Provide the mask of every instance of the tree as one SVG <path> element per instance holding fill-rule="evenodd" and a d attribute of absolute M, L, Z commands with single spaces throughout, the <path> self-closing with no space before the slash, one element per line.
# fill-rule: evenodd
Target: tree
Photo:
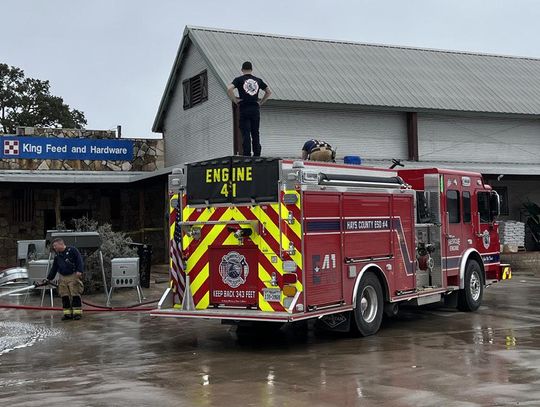
<path fill-rule="evenodd" d="M 0 63 L 0 130 L 4 133 L 14 133 L 16 126 L 31 126 L 80 128 L 87 123 L 83 112 L 69 107 L 62 98 L 50 94 L 50 81 L 30 78 L 26 78 L 22 69 Z"/>

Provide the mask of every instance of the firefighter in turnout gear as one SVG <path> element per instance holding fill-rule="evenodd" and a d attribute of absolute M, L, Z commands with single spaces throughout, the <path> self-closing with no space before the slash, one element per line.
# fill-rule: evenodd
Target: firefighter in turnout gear
<path fill-rule="evenodd" d="M 82 313 L 82 303 L 81 296 L 84 288 L 82 280 L 83 267 L 83 261 L 80 252 L 74 247 L 68 247 L 61 238 L 53 239 L 52 247 L 56 254 L 53 264 L 50 271 L 47 276 L 47 280 L 52 281 L 58 272 L 60 274 L 58 290 L 62 300 L 63 312 L 62 320 L 77 320 L 81 319 Z"/>
<path fill-rule="evenodd" d="M 335 151 L 330 144 L 324 141 L 312 139 L 307 141 L 302 148 L 302 159 L 305 160 L 327 162 L 335 162 Z"/>

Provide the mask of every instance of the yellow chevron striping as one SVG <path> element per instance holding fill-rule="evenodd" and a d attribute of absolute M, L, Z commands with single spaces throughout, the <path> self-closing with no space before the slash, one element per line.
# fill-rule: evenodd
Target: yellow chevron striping
<path fill-rule="evenodd" d="M 203 297 L 201 299 L 196 305 L 196 309 L 207 309 L 209 305 L 210 301 L 210 297 L 209 292 L 208 290 Z"/>
<path fill-rule="evenodd" d="M 259 245 L 259 249 L 267 256 L 270 263 L 272 255 L 275 255 L 277 259 L 277 263 L 272 263 L 278 273 L 283 274 L 283 263 L 279 255 L 274 253 L 270 248 L 268 244 L 264 240 L 261 236 L 261 242 Z M 291 256 L 299 268 L 302 269 L 302 258 L 301 253 L 297 250 L 301 248 L 297 248 L 295 255 Z M 303 286 L 299 280 L 295 285 L 298 291 L 303 291 Z M 261 216 L 262 219 L 258 219 L 262 222 L 269 218 L 268 215 L 264 214 L 266 216 Z M 289 239 L 283 236 L 284 243 L 288 245 Z M 268 253 L 262 248 L 267 245 Z M 274 204 L 272 206 L 273 210 L 275 210 Z M 262 281 L 266 281 L 262 277 L 261 278 Z M 264 212 L 261 209 L 260 212 Z M 262 245 L 264 241 L 264 246 Z M 261 273 L 258 274 L 261 275 Z"/>
<path fill-rule="evenodd" d="M 274 311 L 270 304 L 265 300 L 264 299 L 263 295 L 259 292 L 258 299 L 258 305 L 260 310 L 263 311 L 270 312 L 274 312 Z"/>
<path fill-rule="evenodd" d="M 265 287 L 270 288 L 272 288 L 271 281 L 271 274 L 275 271 L 279 271 L 276 267 L 275 270 L 266 270 L 260 262 L 259 264 L 258 270 L 259 272 L 259 279 L 264 283 Z M 302 285 L 297 282 L 295 285 L 298 291 L 302 291 Z M 285 297 L 282 293 L 281 297 L 280 304 L 284 306 L 283 301 Z M 269 310 L 270 312 L 274 312 L 273 308 L 269 305 L 270 309 Z M 273 264 L 271 265 L 275 267 L 275 264 L 271 263 Z M 264 302 L 264 298 L 263 296 L 263 300 Z M 268 304 L 266 301 L 265 302 Z"/>
<path fill-rule="evenodd" d="M 261 250 L 260 246 L 259 246 L 262 240 L 261 239 L 260 233 L 261 231 L 259 229 L 259 233 L 255 233 L 250 236 L 250 238 L 253 242 L 253 243 L 259 247 L 259 250 Z M 234 216 L 234 220 L 241 221 L 243 221 L 248 220 L 241 211 L 236 208 L 235 209 Z M 251 207 L 253 208 L 249 208 L 250 212 L 254 215 L 255 219 L 259 221 L 259 223 L 261 223 L 260 219 L 258 217 L 256 212 L 261 209 L 258 207 Z M 254 219 L 249 219 L 249 220 L 253 220 Z"/>
<path fill-rule="evenodd" d="M 297 208 L 301 210 L 301 196 L 299 192 L 295 190 L 290 190 L 295 193 L 297 197 L 297 201 L 295 205 L 297 206 Z"/>
<path fill-rule="evenodd" d="M 197 263 L 204 254 L 208 248 L 227 225 L 223 224 L 221 225 L 217 225 L 211 226 L 211 229 L 203 240 L 189 257 L 188 262 L 188 270 Z M 220 221 L 237 220 L 245 220 L 245 218 L 236 208 L 232 207 L 227 209 L 219 219 Z M 238 242 L 234 235 L 230 233 L 223 244 L 237 244 Z M 208 216 L 204 216 L 207 220 Z"/>
<path fill-rule="evenodd" d="M 301 209 L 301 204 L 300 199 L 301 197 L 300 192 L 294 189 L 291 189 L 289 190 L 284 191 L 285 194 L 292 194 L 296 195 L 297 199 L 295 205 L 298 209 Z"/>
<path fill-rule="evenodd" d="M 214 225 L 204 239 L 200 242 L 196 249 L 188 256 L 187 273 L 196 265 L 208 249 L 208 246 L 212 244 L 213 242 L 225 227 L 225 225 Z"/>
<path fill-rule="evenodd" d="M 279 229 L 271 220 L 269 216 L 263 211 L 261 211 L 261 221 L 265 223 L 266 228 L 270 234 L 274 237 L 278 243 L 281 241 L 281 244 L 282 250 L 288 250 L 290 241 L 284 234 L 281 234 L 281 240 L 279 238 L 280 234 Z M 302 257 L 300 253 L 300 248 L 296 248 L 296 253 L 293 255 L 291 255 L 292 260 L 296 263 L 299 268 L 302 269 Z M 271 208 L 274 210 L 275 212 L 275 208 Z"/>
<path fill-rule="evenodd" d="M 204 283 L 209 277 L 209 263 L 206 263 L 204 267 L 201 270 L 196 277 L 191 283 L 191 292 L 195 294 L 198 290 Z"/>
<path fill-rule="evenodd" d="M 203 222 L 208 221 L 209 218 L 212 214 L 212 209 L 215 209 L 213 208 L 208 208 L 203 210 L 197 221 Z M 192 242 L 193 238 L 192 238 L 186 234 L 183 238 L 182 243 L 184 248 L 190 246 L 188 245 Z M 185 211 L 183 211 L 183 215 L 188 212 L 188 208 L 187 207 Z M 183 217 L 183 219 L 188 219 L 188 217 Z"/>
<path fill-rule="evenodd" d="M 196 208 L 192 208 L 192 207 L 187 206 L 183 208 L 182 213 L 182 219 L 186 221 L 189 220 L 190 216 L 196 211 Z"/>
<path fill-rule="evenodd" d="M 300 221 L 297 219 L 294 220 L 296 221 L 292 224 L 293 225 L 289 224 L 290 229 L 300 238 L 301 236 L 301 228 Z M 287 208 L 284 204 L 280 204 L 281 216 L 282 219 L 287 219 L 289 214 L 289 210 Z M 273 205 L 272 204 L 272 209 L 277 212 L 277 208 Z"/>
<path fill-rule="evenodd" d="M 266 256 L 269 264 L 273 267 L 268 271 L 259 262 L 258 267 L 258 277 L 264 283 L 266 287 L 270 287 L 271 276 L 273 272 L 283 274 L 283 263 L 278 253 L 274 253 L 270 246 L 261 234 L 254 234 L 251 238 L 258 247 L 261 255 Z M 213 225 L 203 240 L 199 243 L 194 251 L 188 258 L 187 273 L 197 264 L 213 242 L 226 226 L 227 225 Z M 280 236 L 279 225 L 276 225 L 260 206 L 248 208 L 264 228 L 277 242 L 281 242 L 283 249 L 288 249 L 289 239 L 284 235 Z M 191 284 L 191 292 L 196 293 L 209 277 L 209 265 L 207 262 Z M 235 207 L 229 207 L 218 220 L 222 221 L 234 220 L 239 221 L 247 220 L 242 212 Z M 259 292 L 259 308 L 263 311 L 274 312 L 272 307 Z M 197 310 L 209 307 L 210 297 L 209 290 L 196 305 Z M 276 214 L 281 210 L 281 217 L 285 217 L 289 214 L 287 209 L 284 205 L 275 204 L 269 205 Z M 291 257 L 300 269 L 302 265 L 302 257 L 298 247 L 296 253 Z M 238 241 L 232 233 L 224 240 L 223 245 L 237 245 Z M 208 220 L 212 213 L 212 210 L 205 209 L 198 219 L 202 223 Z M 292 228 L 294 233 L 300 237 L 300 223 L 296 221 Z M 192 238 L 184 236 L 184 247 L 191 242 Z M 304 290 L 299 280 L 295 285 L 298 291 Z M 190 208 L 189 212 L 182 212 L 186 216 L 194 211 Z M 171 227 L 171 237 L 175 228 Z"/>
<path fill-rule="evenodd" d="M 170 245 L 174 237 L 174 233 L 176 225 L 176 222 L 172 223 L 174 224 L 169 225 L 169 246 L 168 250 L 170 250 Z M 170 213 L 171 215 L 175 208 L 172 205 L 172 201 L 175 200 L 179 199 L 179 195 L 174 193 L 171 197 L 169 204 L 169 215 Z M 169 270 L 172 270 L 173 266 L 173 261 L 171 256 L 169 254 Z M 173 283 L 171 278 L 169 285 L 169 286 L 174 289 L 177 287 L 173 287 Z"/>
<path fill-rule="evenodd" d="M 270 285 L 271 279 L 271 270 L 270 272 L 263 267 L 259 262 L 258 267 L 258 275 L 260 280 L 264 283 L 266 287 L 271 287 L 271 283 Z"/>
<path fill-rule="evenodd" d="M 274 224 L 270 217 L 262 210 L 260 210 L 257 217 L 258 217 L 259 221 L 264 225 L 265 229 L 275 240 L 279 245 L 280 239 L 280 235 L 279 226 Z"/>
<path fill-rule="evenodd" d="M 208 249 L 208 246 L 212 244 L 213 242 L 226 226 L 225 224 L 218 224 L 211 227 L 210 231 L 200 243 L 194 251 L 188 258 L 188 273 L 191 268 L 197 263 Z M 221 221 L 230 220 L 230 208 L 218 219 Z"/>
<path fill-rule="evenodd" d="M 192 208 L 187 206 L 183 208 L 182 209 L 182 219 L 183 221 L 187 221 L 191 215 L 195 210 L 195 208 Z M 182 247 L 185 248 L 191 243 L 192 238 L 186 235 L 184 235 L 182 239 Z"/>

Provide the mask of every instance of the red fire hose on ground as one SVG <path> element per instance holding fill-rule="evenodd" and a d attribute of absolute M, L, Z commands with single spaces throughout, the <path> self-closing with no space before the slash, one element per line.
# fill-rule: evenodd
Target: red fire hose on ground
<path fill-rule="evenodd" d="M 83 300 L 82 303 L 88 307 L 82 308 L 86 312 L 145 312 L 154 309 L 149 307 L 141 308 L 142 306 L 156 303 L 160 300 L 158 299 L 148 301 L 127 306 L 119 307 L 115 307 L 97 304 L 96 304 Z M 63 309 L 59 307 L 52 307 L 34 306 L 14 304 L 0 304 L 0 309 L 13 309 L 28 310 L 51 311 L 60 311 Z M 58 286 L 51 282 L 46 282 L 41 284 L 37 284 L 15 290 L 5 293 L 0 296 L 6 296 L 18 292 L 37 288 L 48 284 L 57 288 Z"/>

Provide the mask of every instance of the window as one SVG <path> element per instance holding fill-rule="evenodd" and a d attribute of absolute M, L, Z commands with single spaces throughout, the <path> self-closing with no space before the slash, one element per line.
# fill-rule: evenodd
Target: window
<path fill-rule="evenodd" d="M 186 110 L 204 102 L 204 101 L 208 100 L 208 89 L 207 72 L 206 70 L 193 77 L 183 81 L 183 106 L 184 110 Z"/>
<path fill-rule="evenodd" d="M 33 192 L 31 189 L 23 188 L 13 189 L 11 202 L 12 208 L 12 221 L 17 223 L 20 222 L 32 222 L 34 215 L 34 201 Z"/>
<path fill-rule="evenodd" d="M 490 194 L 487 192 L 478 192 L 477 196 L 478 206 L 478 211 L 480 215 L 480 222 L 483 223 L 488 223 L 491 221 L 490 210 Z"/>
<path fill-rule="evenodd" d="M 471 205 L 470 192 L 466 191 L 464 191 L 462 197 L 463 218 L 463 222 L 466 223 L 470 223 L 471 221 Z"/>
<path fill-rule="evenodd" d="M 460 221 L 459 193 L 458 191 L 454 190 L 447 190 L 446 196 L 447 210 L 449 214 L 449 223 L 459 223 Z"/>
<path fill-rule="evenodd" d="M 498 193 L 500 200 L 500 215 L 503 215 L 508 216 L 509 214 L 508 195 L 508 191 L 507 187 L 494 187 L 493 189 Z"/>
<path fill-rule="evenodd" d="M 417 205 L 416 204 L 417 211 L 417 223 L 431 223 L 431 217 L 427 195 L 426 191 L 416 191 Z"/>

